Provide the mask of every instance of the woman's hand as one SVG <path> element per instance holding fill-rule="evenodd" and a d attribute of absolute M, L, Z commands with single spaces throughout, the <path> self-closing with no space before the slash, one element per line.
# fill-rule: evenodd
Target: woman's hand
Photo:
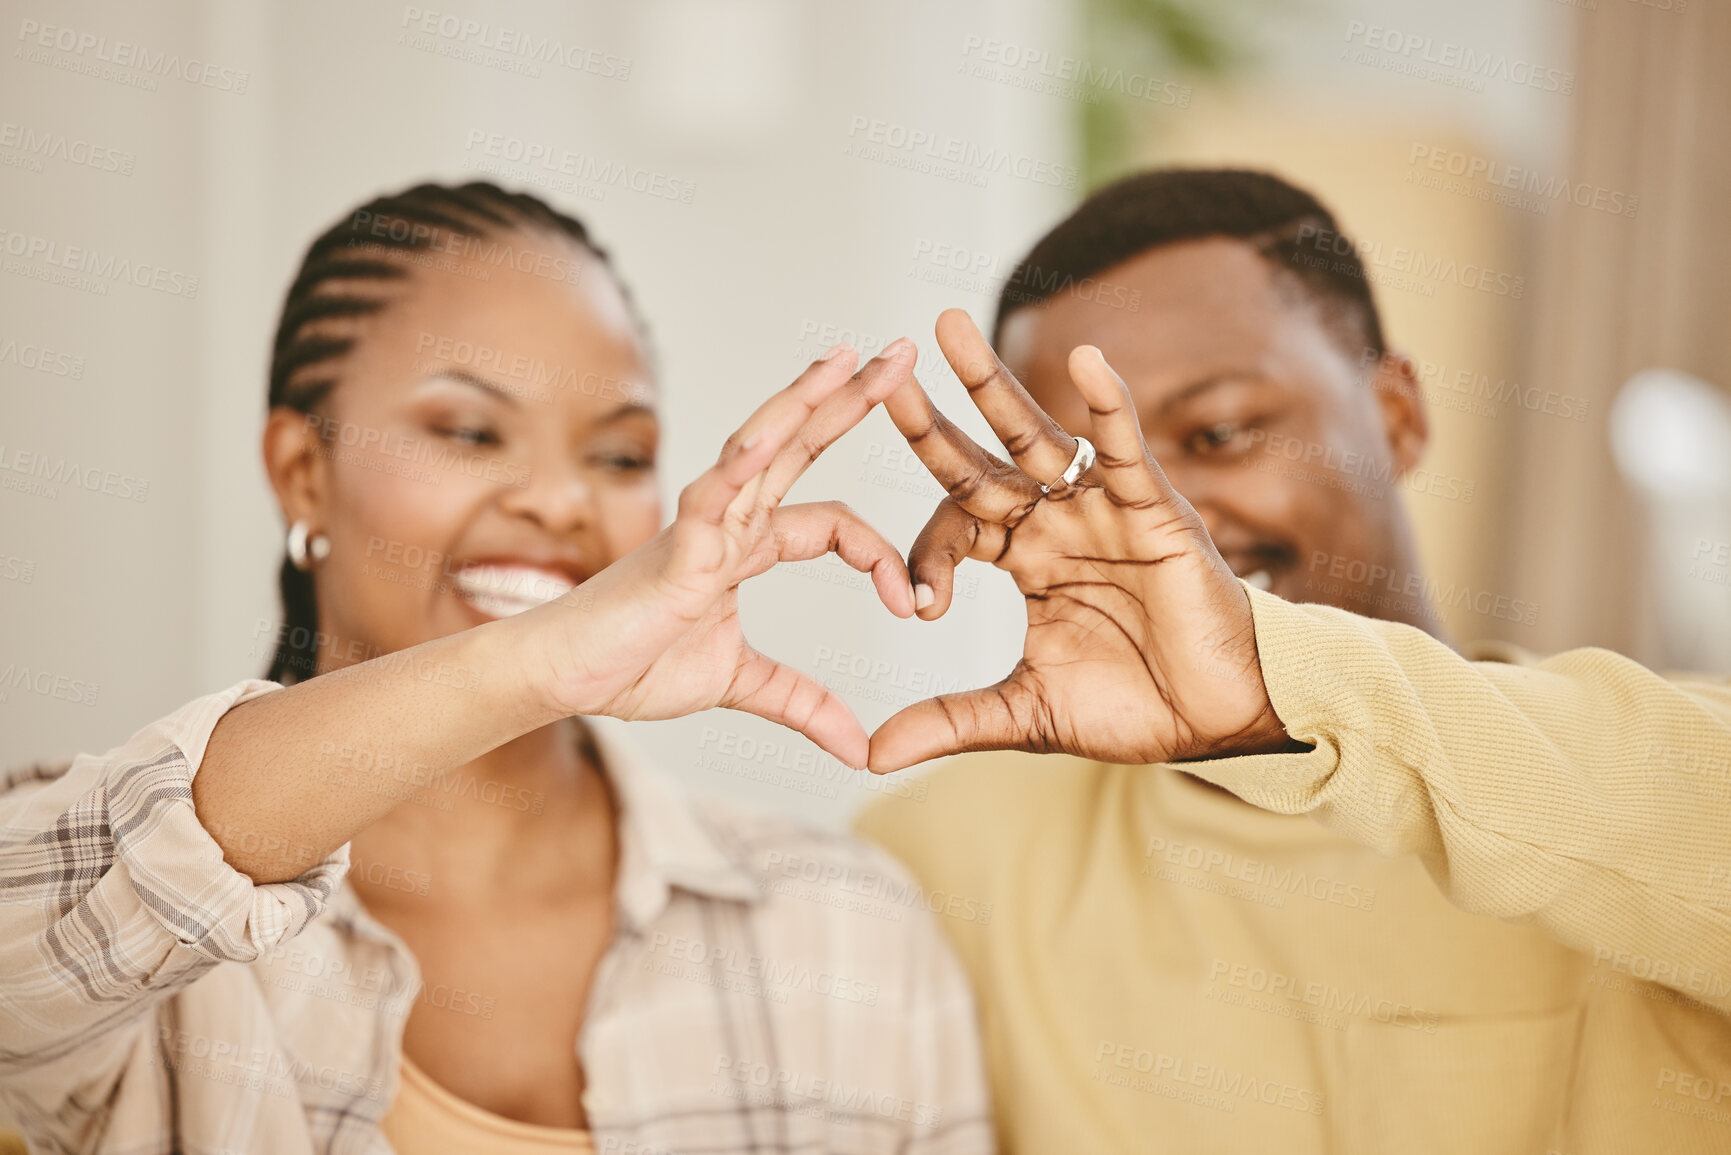
<path fill-rule="evenodd" d="M 1072 485 L 1044 495 L 1041 484 L 1058 480 L 1076 455 L 1077 441 L 1050 419 L 1011 375 L 965 313 L 949 309 L 937 322 L 938 343 L 981 412 L 1010 453 L 1013 465 L 985 451 L 935 409 L 917 382 L 910 379 L 885 404 L 896 425 L 948 494 L 917 540 L 909 558 L 915 582 L 932 591 L 919 616 L 933 620 L 949 607 L 955 567 L 965 558 L 988 561 L 1011 574 L 1026 599 L 1027 627 L 1022 660 L 995 686 L 918 702 L 888 719 L 870 738 L 870 767 L 880 773 L 959 751 L 993 749 L 1063 752 L 1115 763 L 1138 764 L 1284 749 L 1290 742 L 1269 701 L 1261 675 L 1248 597 L 1210 540 L 1199 516 L 1168 482 L 1142 438 L 1134 403 L 1122 381 L 1092 345 L 1074 349 L 1068 368 L 1089 409 L 1097 463 Z"/>
<path fill-rule="evenodd" d="M 719 706 L 743 710 L 800 731 L 849 766 L 865 767 L 868 743 L 864 729 L 841 699 L 813 679 L 754 650 L 744 638 L 738 617 L 737 586 L 782 561 L 808 560 L 833 551 L 854 568 L 871 574 L 883 604 L 901 618 L 914 614 L 914 600 L 907 570 L 896 548 L 846 506 L 832 502 L 781 507 L 781 498 L 821 452 L 897 389 L 912 382 L 915 347 L 903 338 L 850 378 L 855 360 L 852 350 L 839 346 L 757 410 L 725 444 L 717 463 L 682 491 L 675 520 L 663 532 L 554 603 L 519 616 L 543 640 L 548 694 L 563 713 L 652 719 L 676 717 Z"/>

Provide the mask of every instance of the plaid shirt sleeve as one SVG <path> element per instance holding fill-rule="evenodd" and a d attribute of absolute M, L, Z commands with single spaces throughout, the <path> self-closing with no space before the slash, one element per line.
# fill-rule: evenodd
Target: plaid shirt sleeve
<path fill-rule="evenodd" d="M 321 912 L 348 868 L 346 845 L 292 882 L 259 886 L 224 862 L 221 849 L 193 811 L 191 781 L 218 719 L 232 706 L 281 687 L 272 682 L 250 679 L 189 703 L 106 753 L 12 771 L 0 779 L 0 1089 L 18 1107 L 51 1113 L 105 1101 L 152 1009 L 223 962 L 250 962 L 297 933 Z M 63 1085 L 75 1069 L 77 1086 Z"/>

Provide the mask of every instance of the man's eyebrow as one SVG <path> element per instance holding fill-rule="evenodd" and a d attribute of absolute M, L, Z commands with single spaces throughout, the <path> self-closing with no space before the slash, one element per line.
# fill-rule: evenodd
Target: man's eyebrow
<path fill-rule="evenodd" d="M 518 407 L 518 399 L 505 390 L 481 377 L 462 368 L 440 368 L 423 379 L 422 384 L 441 379 L 454 381 L 470 385 L 492 394 L 514 407 Z"/>
<path fill-rule="evenodd" d="M 1194 381 L 1161 401 L 1155 409 L 1153 416 L 1157 418 L 1165 416 L 1210 390 L 1229 384 L 1247 382 L 1253 379 L 1245 373 L 1235 371 L 1215 374 Z"/>

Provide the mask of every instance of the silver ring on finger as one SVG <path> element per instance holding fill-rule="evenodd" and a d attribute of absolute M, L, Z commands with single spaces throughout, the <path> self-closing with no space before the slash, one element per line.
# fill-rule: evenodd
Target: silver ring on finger
<path fill-rule="evenodd" d="M 1094 464 L 1096 456 L 1095 448 L 1087 438 L 1077 436 L 1075 453 L 1071 462 L 1059 477 L 1050 483 L 1041 486 L 1042 496 L 1062 491 L 1075 483 L 1082 473 Z"/>

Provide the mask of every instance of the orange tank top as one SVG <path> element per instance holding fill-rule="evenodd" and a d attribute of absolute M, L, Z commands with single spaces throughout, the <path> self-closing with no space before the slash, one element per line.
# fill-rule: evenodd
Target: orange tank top
<path fill-rule="evenodd" d="M 554 1155 L 558 1153 L 595 1153 L 591 1137 L 587 1130 L 542 1126 L 504 1118 L 463 1100 L 433 1081 L 404 1055 L 401 1061 L 401 1082 L 397 1098 L 382 1123 L 383 1133 L 399 1155 Z"/>

